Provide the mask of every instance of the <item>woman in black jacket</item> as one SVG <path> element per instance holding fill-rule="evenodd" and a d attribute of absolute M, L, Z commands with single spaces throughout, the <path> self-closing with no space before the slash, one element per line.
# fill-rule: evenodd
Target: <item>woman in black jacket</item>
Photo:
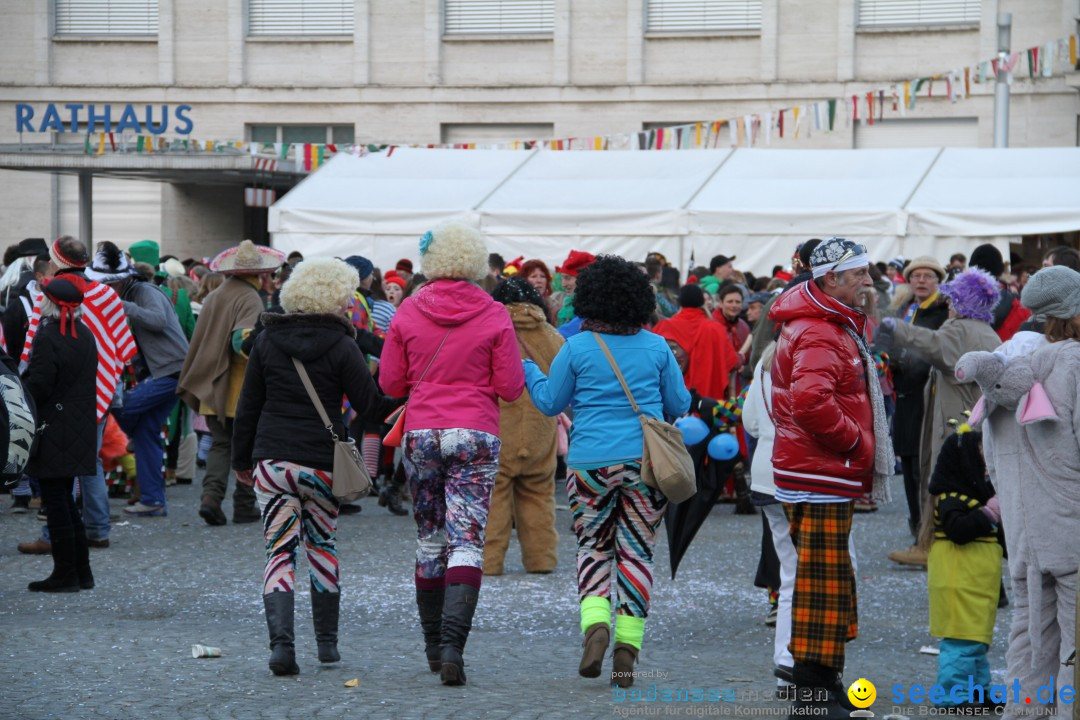
<path fill-rule="evenodd" d="M 91 475 L 96 471 L 97 441 L 96 399 L 97 347 L 93 334 L 79 319 L 85 283 L 79 276 L 66 275 L 45 282 L 41 324 L 34 341 L 33 350 L 24 380 L 37 408 L 39 433 L 37 449 L 27 468 L 27 473 L 38 479 L 46 509 L 54 565 L 52 573 L 46 580 L 29 583 L 29 591 L 72 592 L 94 588 L 84 524 L 73 499 L 74 476 Z"/>
<path fill-rule="evenodd" d="M 263 595 L 272 652 L 268 665 L 277 676 L 299 673 L 295 658 L 293 623 L 296 550 L 302 539 L 309 562 L 312 611 L 320 662 L 338 662 L 337 639 L 340 596 L 336 550 L 336 526 L 339 504 L 332 491 L 333 437 L 322 423 L 293 363 L 293 357 L 302 362 L 339 438 L 349 437 L 341 417 L 342 396 L 346 396 L 358 413 L 386 417 L 399 403 L 381 395 L 370 375 L 365 358 L 357 346 L 353 326 L 342 313 L 358 282 L 357 272 L 343 261 L 317 258 L 299 264 L 281 290 L 282 314 L 263 313 L 261 321 L 266 328 L 258 337 L 251 352 L 235 418 L 232 462 L 239 481 L 254 485 L 263 516 L 267 553 Z"/>

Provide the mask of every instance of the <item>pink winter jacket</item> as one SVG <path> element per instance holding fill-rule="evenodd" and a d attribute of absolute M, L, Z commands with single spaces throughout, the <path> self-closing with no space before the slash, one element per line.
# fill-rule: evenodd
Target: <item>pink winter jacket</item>
<path fill-rule="evenodd" d="M 496 302 L 480 287 L 464 281 L 441 279 L 425 285 L 416 295 L 405 300 L 393 318 L 380 360 L 379 383 L 385 394 L 398 397 L 410 394 L 404 430 L 463 428 L 482 431 L 495 435 L 499 433 L 499 399 L 510 402 L 518 398 L 524 388 L 524 375 L 513 324 L 504 306 Z M 450 335 L 420 385 L 412 392 L 448 331 Z"/>

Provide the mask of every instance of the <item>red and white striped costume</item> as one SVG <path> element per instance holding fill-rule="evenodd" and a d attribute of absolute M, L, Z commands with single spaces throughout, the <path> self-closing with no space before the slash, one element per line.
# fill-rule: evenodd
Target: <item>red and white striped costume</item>
<path fill-rule="evenodd" d="M 107 412 L 118 384 L 124 366 L 136 353 L 136 343 L 130 331 L 120 298 L 116 292 L 105 284 L 88 281 L 84 295 L 82 320 L 88 326 L 95 338 L 98 350 L 97 393 L 97 420 L 101 420 Z M 20 361 L 24 364 L 29 362 L 33 340 L 41 318 L 41 303 L 44 296 L 40 291 L 35 294 L 33 308 Z"/>

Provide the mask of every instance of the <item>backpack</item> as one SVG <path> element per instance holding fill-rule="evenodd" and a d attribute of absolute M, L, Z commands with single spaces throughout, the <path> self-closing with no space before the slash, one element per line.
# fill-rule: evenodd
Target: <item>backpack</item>
<path fill-rule="evenodd" d="M 10 370 L 6 364 L 0 363 L 0 450 L 0 486 L 8 487 L 17 483 L 21 478 L 30 459 L 37 430 L 36 409 L 33 400 L 19 376 Z"/>

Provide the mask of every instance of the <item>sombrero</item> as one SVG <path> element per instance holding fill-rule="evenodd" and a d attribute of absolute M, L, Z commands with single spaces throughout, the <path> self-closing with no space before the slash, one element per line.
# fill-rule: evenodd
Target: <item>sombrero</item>
<path fill-rule="evenodd" d="M 257 274 L 273 272 L 286 262 L 286 257 L 284 253 L 265 246 L 255 245 L 251 240 L 244 240 L 240 245 L 224 250 L 213 259 L 210 264 L 210 270 L 227 275 L 250 274 Z"/>

